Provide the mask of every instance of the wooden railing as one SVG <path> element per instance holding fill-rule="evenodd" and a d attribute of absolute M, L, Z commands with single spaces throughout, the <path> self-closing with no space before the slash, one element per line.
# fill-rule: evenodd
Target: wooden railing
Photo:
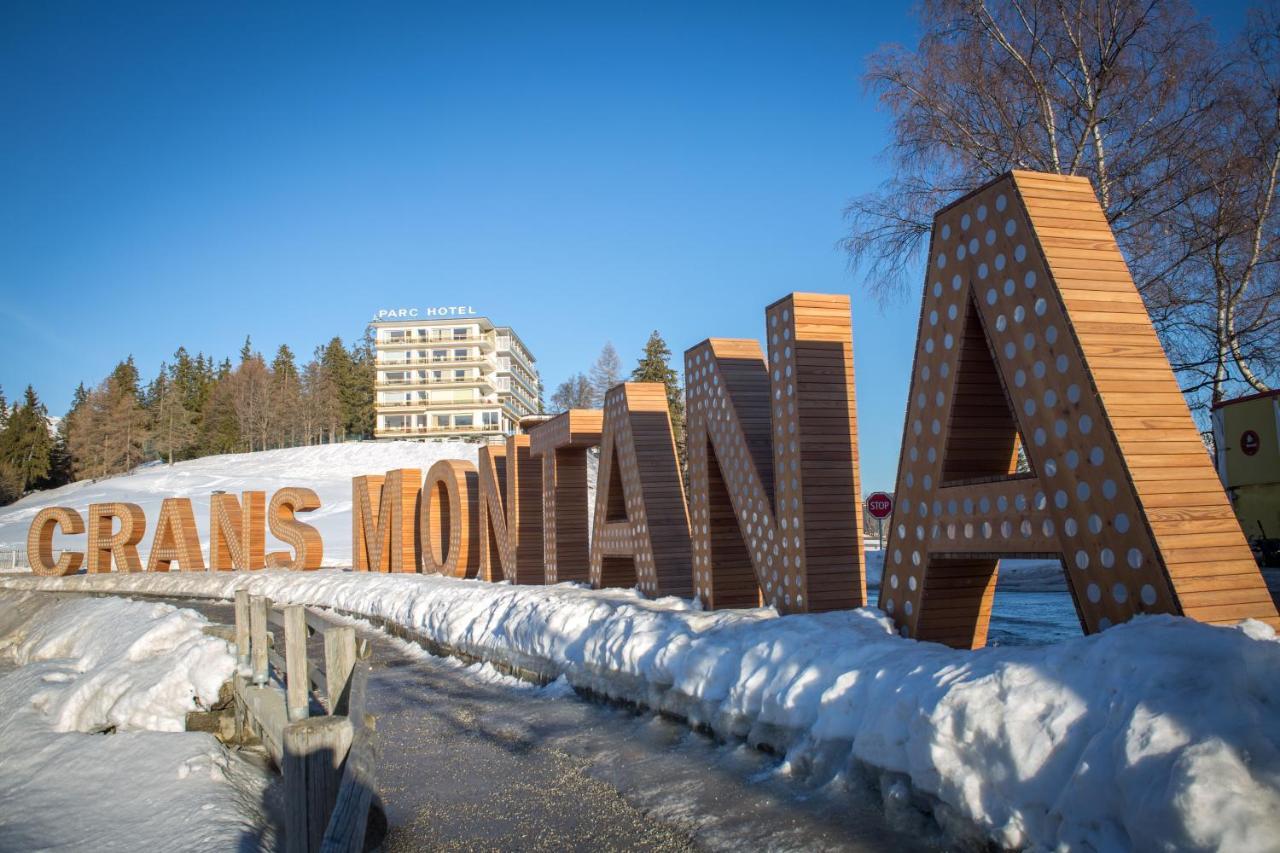
<path fill-rule="evenodd" d="M 363 851 L 369 811 L 376 801 L 376 737 L 373 718 L 364 712 L 368 672 L 367 647 L 362 650 L 352 627 L 337 625 L 301 605 L 287 605 L 277 611 L 268 597 L 250 595 L 243 588 L 235 593 L 235 635 L 239 666 L 235 682 L 237 730 L 257 735 L 281 771 L 284 781 L 286 850 L 292 853 Z M 308 662 L 307 640 L 318 632 L 324 639 L 324 669 Z M 282 658 L 269 628 L 271 624 L 283 630 L 284 653 Z"/>

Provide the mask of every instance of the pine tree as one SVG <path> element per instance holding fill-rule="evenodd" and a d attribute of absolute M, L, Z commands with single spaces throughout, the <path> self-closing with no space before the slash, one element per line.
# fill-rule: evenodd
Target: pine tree
<path fill-rule="evenodd" d="M 684 469 L 686 457 L 684 427 L 684 407 L 683 394 L 677 372 L 670 367 L 669 361 L 671 353 L 658 330 L 654 330 L 646 343 L 643 354 L 632 373 L 631 382 L 660 382 L 665 386 L 669 412 L 678 456 L 682 470 Z"/>
<path fill-rule="evenodd" d="M 590 373 L 590 379 L 595 398 L 595 405 L 601 405 L 608 390 L 621 381 L 621 363 L 615 348 L 611 342 L 606 342 Z"/>
<path fill-rule="evenodd" d="M 270 405 L 272 413 L 272 439 L 277 447 L 296 446 L 299 442 L 299 410 L 301 406 L 301 387 L 299 374 L 294 355 L 288 346 L 282 344 L 278 349 L 271 366 L 271 382 Z"/>
<path fill-rule="evenodd" d="M 191 444 L 197 433 L 194 414 L 186 408 L 184 389 L 179 385 L 176 366 L 170 370 L 162 364 L 160 372 L 149 388 L 148 395 L 152 444 L 156 452 L 170 464 Z"/>
<path fill-rule="evenodd" d="M 47 477 L 50 471 L 54 443 L 45 406 L 39 400 L 31 385 L 26 388 L 23 402 L 10 413 L 0 439 L 0 494 L 10 500 L 33 488 Z"/>

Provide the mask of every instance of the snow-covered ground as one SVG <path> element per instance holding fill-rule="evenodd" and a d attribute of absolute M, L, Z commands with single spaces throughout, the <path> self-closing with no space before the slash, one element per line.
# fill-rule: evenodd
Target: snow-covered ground
<path fill-rule="evenodd" d="M 239 585 L 280 602 L 303 602 L 402 624 L 442 644 L 497 663 L 541 662 L 570 683 L 646 705 L 784 752 L 790 772 L 816 780 L 868 767 L 878 770 L 888 799 L 924 796 L 943 825 L 974 827 L 999 844 L 1043 848 L 1280 850 L 1280 645 L 1271 629 L 1253 621 L 1231 630 L 1171 617 L 1142 617 L 1099 634 L 1039 648 L 993 648 L 967 653 L 898 637 L 875 609 L 779 618 L 770 610 L 701 612 L 682 599 L 645 600 L 632 591 L 526 587 L 414 575 L 373 575 L 327 570 L 308 574 L 283 572 L 103 575 L 62 578 L 3 577 L 0 586 L 12 588 L 87 589 L 189 594 L 230 598 Z"/>
<path fill-rule="evenodd" d="M 0 850 L 217 850 L 269 848 L 273 843 L 262 801 L 271 777 L 228 752 L 212 735 L 183 732 L 186 712 L 211 703 L 235 667 L 226 642 L 202 635 L 204 617 L 168 605 L 109 598 L 56 598 L 0 591 Z"/>
<path fill-rule="evenodd" d="M 69 506 L 84 516 L 90 503 L 121 501 L 137 503 L 145 512 L 149 528 L 139 546 L 145 562 L 162 500 L 167 497 L 191 498 L 201 541 L 207 556 L 209 540 L 209 497 L 215 489 L 238 494 L 246 490 L 266 490 L 269 496 L 283 486 L 301 486 L 314 489 L 323 504 L 319 510 L 299 515 L 299 519 L 318 528 L 324 543 L 324 565 L 338 566 L 351 565 L 351 478 L 366 474 L 379 474 L 395 468 L 421 468 L 424 472 L 440 459 L 461 459 L 475 463 L 479 446 L 459 441 L 433 443 L 432 442 L 359 442 L 207 457 L 174 464 L 150 463 L 126 475 L 71 484 L 56 489 L 36 492 L 11 505 L 0 508 L 0 548 L 24 548 L 29 524 L 39 510 L 48 506 Z M 65 543 L 83 551 L 82 544 L 56 534 L 54 548 L 61 549 Z M 268 533 L 268 550 L 281 547 Z"/>

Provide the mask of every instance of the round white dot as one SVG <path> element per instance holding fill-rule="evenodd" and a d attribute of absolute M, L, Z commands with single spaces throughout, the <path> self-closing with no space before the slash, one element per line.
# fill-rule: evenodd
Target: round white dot
<path fill-rule="evenodd" d="M 1076 567 L 1082 570 L 1087 568 L 1089 564 L 1089 558 L 1087 554 L 1084 550 L 1078 550 L 1075 555 L 1075 559 Z"/>
<path fill-rule="evenodd" d="M 1156 593 L 1153 586 L 1149 584 L 1142 586 L 1140 592 L 1140 598 L 1143 604 L 1147 606 L 1153 606 L 1156 600 Z"/>
<path fill-rule="evenodd" d="M 1143 563 L 1143 556 L 1140 550 L 1136 548 L 1130 548 L 1127 554 L 1127 561 L 1130 567 L 1134 569 L 1137 569 L 1141 567 Z"/>

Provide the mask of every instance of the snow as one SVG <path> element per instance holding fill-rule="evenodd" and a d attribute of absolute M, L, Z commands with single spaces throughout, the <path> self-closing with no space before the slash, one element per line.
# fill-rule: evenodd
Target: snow
<path fill-rule="evenodd" d="M 477 444 L 459 441 L 429 443 L 401 441 L 395 442 L 359 442 L 206 457 L 172 465 L 151 462 L 126 475 L 94 481 L 82 481 L 51 490 L 36 492 L 0 510 L 0 549 L 24 548 L 29 525 L 41 508 L 49 506 L 68 506 L 85 516 L 90 503 L 125 501 L 142 506 L 149 526 L 139 548 L 145 562 L 164 497 L 190 497 L 206 557 L 209 550 L 209 495 L 217 489 L 238 495 L 245 490 L 265 490 L 268 497 L 283 486 L 301 486 L 313 489 L 322 501 L 321 509 L 298 515 L 299 520 L 318 528 L 324 542 L 324 565 L 335 566 L 351 565 L 351 479 L 356 476 L 381 473 L 396 468 L 420 468 L 424 472 L 440 459 L 460 459 L 475 463 L 478 452 Z M 55 550 L 68 547 L 83 551 L 83 538 L 67 537 L 55 534 Z M 281 547 L 268 535 L 268 550 Z"/>
<path fill-rule="evenodd" d="M 313 573 L 280 572 L 104 575 L 51 578 L 5 576 L 0 587 L 129 591 L 231 598 L 239 585 L 280 603 L 296 602 L 340 609 L 347 614 L 398 623 L 453 649 L 498 665 L 538 661 L 569 684 L 647 706 L 784 753 L 788 772 L 820 782 L 873 767 L 889 800 L 922 799 L 952 832 L 973 831 L 1008 847 L 1280 850 L 1280 645 L 1271 629 L 1257 622 L 1221 629 L 1174 617 L 1142 617 L 1099 634 L 1037 648 L 992 648 L 969 653 L 900 638 L 876 609 L 780 617 L 770 610 L 704 612 L 679 599 L 646 600 L 633 591 L 507 585 L 416 575 L 376 575 L 326 570 Z"/>
<path fill-rule="evenodd" d="M 218 850 L 269 843 L 262 801 L 270 776 L 232 755 L 212 735 L 183 732 L 186 712 L 211 704 L 235 667 L 226 642 L 202 634 L 206 620 L 189 610 L 116 598 L 67 598 L 0 591 L 0 803 L 0 849 L 130 850 L 165 849 Z"/>

